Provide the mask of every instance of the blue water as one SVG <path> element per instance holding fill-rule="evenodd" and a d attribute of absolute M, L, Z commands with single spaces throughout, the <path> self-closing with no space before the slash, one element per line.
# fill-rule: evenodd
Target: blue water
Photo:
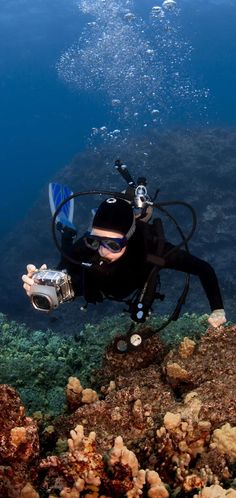
<path fill-rule="evenodd" d="M 210 88 L 211 96 L 211 104 L 209 107 L 209 121 L 212 126 L 226 126 L 235 127 L 236 123 L 236 94 L 235 90 L 236 80 L 236 39 L 235 35 L 236 23 L 236 2 L 226 2 L 216 3 L 207 1 L 198 7 L 196 1 L 194 10 L 192 12 L 191 2 L 187 3 L 184 9 L 184 27 L 187 38 L 190 39 L 194 49 L 192 56 L 192 65 L 194 76 L 198 81 L 202 81 Z"/>
<path fill-rule="evenodd" d="M 0 111 L 1 118 L 0 123 L 1 203 L 1 235 L 11 229 L 26 213 L 51 175 L 71 160 L 73 156 L 82 148 L 97 115 L 104 114 L 104 109 L 94 96 L 75 92 L 59 81 L 55 67 L 55 63 L 61 52 L 77 38 L 83 26 L 84 22 L 73 2 L 38 0 L 21 2 L 17 1 L 2 0 L 0 14 L 0 70 L 1 74 Z M 93 108 L 93 114 L 88 110 Z"/>
<path fill-rule="evenodd" d="M 1 0 L 0 17 L 0 117 L 1 209 L 1 236 L 11 230 L 25 215 L 39 195 L 41 190 L 57 170 L 70 162 L 74 155 L 87 146 L 92 128 L 112 123 L 113 110 L 105 88 L 101 90 L 68 84 L 59 78 L 56 66 L 62 54 L 79 39 L 90 17 L 82 12 L 73 0 Z M 191 59 L 185 61 L 183 71 L 190 80 L 193 87 L 209 89 L 209 97 L 205 100 L 201 96 L 199 105 L 194 101 L 186 104 L 184 98 L 173 114 L 165 121 L 164 126 L 214 126 L 235 127 L 236 123 L 236 2 L 215 2 L 211 1 L 179 0 L 177 4 L 180 9 L 178 20 L 182 36 L 192 48 Z M 135 0 L 134 5 L 135 14 L 146 20 L 152 7 L 159 3 L 149 0 Z M 114 116 L 114 126 L 126 127 L 120 115 Z M 168 107 L 173 96 L 168 94 Z M 138 120 L 145 120 L 145 116 L 140 114 Z M 95 45 L 94 50 L 100 49 Z"/>

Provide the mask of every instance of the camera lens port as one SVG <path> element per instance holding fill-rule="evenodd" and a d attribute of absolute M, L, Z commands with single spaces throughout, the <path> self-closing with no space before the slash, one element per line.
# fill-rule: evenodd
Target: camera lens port
<path fill-rule="evenodd" d="M 47 296 L 43 295 L 33 295 L 32 298 L 32 303 L 34 307 L 38 310 L 46 311 L 50 311 L 52 307 L 51 305 L 51 301 Z"/>

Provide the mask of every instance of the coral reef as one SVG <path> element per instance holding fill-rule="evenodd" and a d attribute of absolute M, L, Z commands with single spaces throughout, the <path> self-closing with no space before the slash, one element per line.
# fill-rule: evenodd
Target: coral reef
<path fill-rule="evenodd" d="M 85 386 L 91 382 L 92 372 L 101 365 L 101 361 L 104 349 L 116 335 L 124 332 L 129 326 L 129 318 L 123 314 L 116 317 L 115 324 L 113 317 L 104 319 L 95 325 L 87 324 L 82 328 L 78 328 L 76 336 L 63 337 L 50 330 L 45 331 L 31 330 L 24 325 L 9 321 L 6 316 L 0 313 L 0 382 L 9 384 L 17 389 L 25 406 L 30 414 L 35 411 L 41 410 L 45 412 L 50 412 L 54 415 L 60 414 L 66 402 L 64 389 L 69 377 L 78 377 Z M 200 333 L 204 333 L 206 329 L 206 320 L 201 316 L 184 314 L 177 322 L 172 322 L 165 330 L 164 338 L 166 342 L 172 344 L 181 340 L 185 334 L 194 337 Z M 162 345 L 160 350 L 160 343 L 157 337 L 151 341 L 147 342 L 139 359 L 141 368 L 151 363 L 158 356 L 160 361 L 167 349 Z M 124 358 L 120 356 L 120 366 L 115 354 L 115 362 L 112 363 L 113 347 L 106 351 L 110 358 L 107 373 L 108 377 L 112 376 L 115 368 L 124 372 L 125 366 Z M 157 328 L 162 321 L 162 317 L 154 317 L 148 321 L 151 327 Z M 132 367 L 129 358 L 128 369 Z M 133 363 L 138 363 L 134 355 Z"/>
<path fill-rule="evenodd" d="M 12 387 L 0 385 L 1 418 L 0 481 L 0 498 L 77 498 L 81 497 L 106 498 L 172 498 L 196 497 L 216 498 L 236 496 L 235 486 L 236 480 L 236 435 L 236 399 L 233 393 L 236 377 L 236 325 L 215 329 L 209 328 L 204 336 L 194 341 L 187 336 L 169 352 L 157 336 L 147 340 L 144 348 L 122 355 L 113 351 L 111 345 L 107 346 L 101 367 L 94 375 L 92 388 L 84 388 L 78 377 L 70 376 L 65 390 L 67 398 L 68 411 L 50 421 L 42 420 L 36 413 L 34 419 L 26 417 L 19 397 Z M 150 348 L 150 364 L 146 353 Z"/>

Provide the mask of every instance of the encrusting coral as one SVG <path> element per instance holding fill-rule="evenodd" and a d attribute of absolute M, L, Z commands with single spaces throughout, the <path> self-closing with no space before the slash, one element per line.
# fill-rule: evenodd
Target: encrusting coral
<path fill-rule="evenodd" d="M 199 496 L 203 498 L 234 497 L 236 451 L 235 447 L 236 421 L 235 417 L 236 409 L 235 385 L 236 379 L 236 326 L 208 330 L 205 336 L 195 343 L 186 339 L 174 349 L 166 354 L 158 338 L 148 339 L 143 350 L 129 353 L 124 356 L 112 352 L 109 346 L 105 354 L 103 367 L 94 376 L 98 385 L 92 384 L 91 389 L 83 388 L 79 379 L 70 376 L 66 389 L 69 411 L 45 424 L 41 421 L 37 430 L 36 420 L 25 416 L 18 394 L 9 386 L 0 385 L 0 398 L 2 409 L 0 416 L 1 427 L 0 468 L 0 498 L 77 498 L 81 497 L 106 498 L 157 498 Z M 147 348 L 160 351 L 155 360 L 153 353 L 148 365 Z M 179 375 L 179 368 L 168 369 L 168 365 L 176 364 L 188 374 L 184 377 Z M 42 443 L 46 435 L 52 443 L 44 447 Z M 42 445 L 39 453 L 39 435 Z"/>

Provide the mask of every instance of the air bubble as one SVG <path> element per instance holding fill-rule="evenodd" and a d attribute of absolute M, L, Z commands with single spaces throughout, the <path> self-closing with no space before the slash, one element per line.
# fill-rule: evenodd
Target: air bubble
<path fill-rule="evenodd" d="M 180 109 L 186 109 L 189 116 L 193 110 L 193 103 L 200 103 L 200 98 L 206 102 L 208 91 L 202 92 L 195 90 L 191 81 L 182 71 L 183 64 L 190 59 L 192 48 L 189 43 L 182 38 L 181 27 L 175 20 L 180 11 L 175 8 L 177 4 L 175 0 L 155 0 L 160 3 L 148 9 L 150 15 L 142 19 L 137 12 L 133 13 L 134 0 L 76 0 L 77 7 L 85 14 L 90 16 L 90 20 L 85 26 L 77 41 L 63 53 L 57 64 L 58 75 L 62 80 L 82 93 L 86 92 L 97 97 L 98 102 L 102 99 L 110 105 L 110 122 L 114 131 L 107 132 L 107 127 L 93 128 L 91 132 L 91 140 L 109 140 L 109 132 L 117 141 L 126 139 L 122 135 L 128 135 L 131 131 L 154 126 L 155 122 L 167 121 Z M 121 130 L 120 134 L 115 133 L 117 129 Z M 170 15 L 173 8 L 175 15 Z M 174 103 L 172 111 L 170 103 Z"/>
<path fill-rule="evenodd" d="M 115 107 L 120 106 L 121 102 L 121 100 L 119 99 L 112 99 L 112 101 L 111 102 L 113 107 Z"/>
<path fill-rule="evenodd" d="M 106 133 L 107 131 L 107 127 L 105 126 L 103 126 L 99 128 L 100 133 Z"/>
<path fill-rule="evenodd" d="M 158 6 L 153 6 L 151 10 L 151 17 L 156 18 L 161 18 L 165 15 L 164 14 L 162 7 Z"/>
<path fill-rule="evenodd" d="M 135 20 L 135 15 L 131 12 L 129 12 L 124 15 L 124 19 L 130 22 L 131 21 Z"/>
<path fill-rule="evenodd" d="M 165 9 L 170 10 L 174 9 L 176 6 L 176 1 L 174 0 L 164 0 L 163 4 L 162 2 L 162 7 Z"/>
<path fill-rule="evenodd" d="M 154 55 L 155 51 L 152 49 L 147 49 L 146 53 L 149 55 Z"/>

